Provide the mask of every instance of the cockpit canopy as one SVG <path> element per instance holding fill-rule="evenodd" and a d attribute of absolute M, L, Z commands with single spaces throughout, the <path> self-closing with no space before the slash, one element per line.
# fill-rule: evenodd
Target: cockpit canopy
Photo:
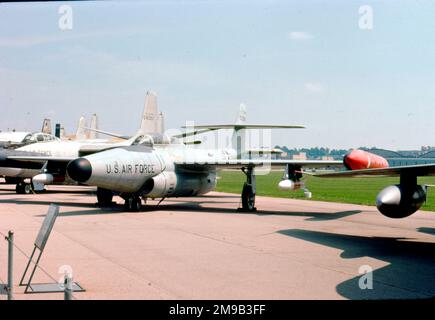
<path fill-rule="evenodd" d="M 168 136 L 167 135 L 157 134 L 146 134 L 144 135 L 140 135 L 136 138 L 132 144 L 133 145 L 142 145 L 152 147 L 156 144 L 170 144 L 171 142 Z"/>
<path fill-rule="evenodd" d="M 60 139 L 58 138 L 53 135 L 40 132 L 38 132 L 36 133 L 30 134 L 26 136 L 23 140 L 23 143 L 26 144 L 34 143 L 39 142 L 45 142 L 56 141 Z"/>

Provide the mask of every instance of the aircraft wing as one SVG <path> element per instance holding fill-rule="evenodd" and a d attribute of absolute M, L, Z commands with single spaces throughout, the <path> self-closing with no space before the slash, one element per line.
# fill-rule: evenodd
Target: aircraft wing
<path fill-rule="evenodd" d="M 435 164 L 422 164 L 424 165 L 403 166 L 375 169 L 353 170 L 328 173 L 320 174 L 313 174 L 314 176 L 326 178 L 353 177 L 374 176 L 397 176 L 403 173 L 407 173 L 416 176 L 435 176 Z"/>
<path fill-rule="evenodd" d="M 24 162 L 44 162 L 48 161 L 59 162 L 68 162 L 77 158 L 78 157 L 61 157 L 41 156 L 7 156 L 6 158 L 1 160 L 12 160 Z"/>
<path fill-rule="evenodd" d="M 194 125 L 193 127 L 196 129 L 207 129 L 211 130 L 226 129 L 234 129 L 238 130 L 243 129 L 280 129 L 278 128 L 287 129 L 301 129 L 305 128 L 305 126 L 299 125 L 278 125 L 256 124 L 223 124 L 215 125 L 211 124 L 213 125 Z M 181 127 L 184 128 L 188 128 L 185 126 Z"/>
<path fill-rule="evenodd" d="M 215 167 L 218 169 L 240 169 L 244 167 L 263 167 L 270 166 L 273 168 L 281 168 L 286 165 L 294 165 L 300 167 L 318 168 L 339 167 L 343 166 L 343 161 L 334 161 L 312 160 L 285 160 L 251 159 L 235 159 L 233 160 L 209 161 L 203 162 L 175 161 L 176 165 L 187 169 L 189 168 L 193 169 L 194 168 L 200 169 L 202 167 Z"/>

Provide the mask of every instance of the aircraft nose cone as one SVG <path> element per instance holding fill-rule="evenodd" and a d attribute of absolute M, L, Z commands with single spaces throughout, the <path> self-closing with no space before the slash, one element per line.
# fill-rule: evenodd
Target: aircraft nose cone
<path fill-rule="evenodd" d="M 74 180 L 78 182 L 85 182 L 91 177 L 92 173 L 92 168 L 91 164 L 87 159 L 83 158 L 79 158 L 70 162 L 67 167 L 67 172 L 70 177 Z"/>

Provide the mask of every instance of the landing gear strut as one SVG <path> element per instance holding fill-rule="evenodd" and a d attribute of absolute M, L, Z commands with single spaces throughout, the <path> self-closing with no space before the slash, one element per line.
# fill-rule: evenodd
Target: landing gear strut
<path fill-rule="evenodd" d="M 124 206 L 125 210 L 132 212 L 137 212 L 141 210 L 142 206 L 142 199 L 137 195 L 130 195 L 130 196 L 123 198 L 125 199 L 125 203 Z"/>
<path fill-rule="evenodd" d="M 247 169 L 243 168 L 242 169 L 246 176 L 246 181 L 244 184 L 241 197 L 242 205 L 241 211 L 250 212 L 256 211 L 255 203 L 256 187 L 256 183 L 255 178 L 254 171 L 253 167 L 248 167 Z"/>
<path fill-rule="evenodd" d="M 102 188 L 98 187 L 97 190 L 97 195 L 98 205 L 102 207 L 106 207 L 112 205 L 113 193 L 111 190 L 109 190 Z"/>
<path fill-rule="evenodd" d="M 293 182 L 293 186 L 292 190 L 295 190 L 302 189 L 304 192 L 305 197 L 310 199 L 312 196 L 312 194 L 305 185 L 304 181 L 303 180 L 303 176 L 301 166 L 292 164 L 287 164 L 285 170 L 282 180 L 289 180 Z"/>

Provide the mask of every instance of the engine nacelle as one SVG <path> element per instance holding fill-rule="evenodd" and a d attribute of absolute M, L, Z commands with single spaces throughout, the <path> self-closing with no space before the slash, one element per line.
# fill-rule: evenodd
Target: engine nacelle
<path fill-rule="evenodd" d="M 380 192 L 376 200 L 376 204 L 379 211 L 385 216 L 392 218 L 404 218 L 416 212 L 426 200 L 426 191 L 422 186 L 418 185 L 411 187 L 404 187 L 400 185 L 388 186 Z"/>
<path fill-rule="evenodd" d="M 292 191 L 301 189 L 305 187 L 303 182 L 299 181 L 296 181 L 296 182 L 289 179 L 284 179 L 286 180 L 281 180 L 278 185 L 279 189 L 287 191 L 287 190 L 291 190 Z"/>
<path fill-rule="evenodd" d="M 154 177 L 147 180 L 143 186 L 141 193 L 146 196 L 152 198 L 161 198 L 170 196 L 174 192 L 177 181 L 177 175 L 173 172 L 163 172 L 158 175 Z"/>
<path fill-rule="evenodd" d="M 212 172 L 206 174 L 202 173 L 192 173 L 188 174 L 184 173 L 175 173 L 170 171 L 166 172 L 166 171 L 146 181 L 142 188 L 142 194 L 147 197 L 154 198 L 172 197 L 193 196 L 204 194 L 214 189 L 216 185 L 216 173 Z"/>

